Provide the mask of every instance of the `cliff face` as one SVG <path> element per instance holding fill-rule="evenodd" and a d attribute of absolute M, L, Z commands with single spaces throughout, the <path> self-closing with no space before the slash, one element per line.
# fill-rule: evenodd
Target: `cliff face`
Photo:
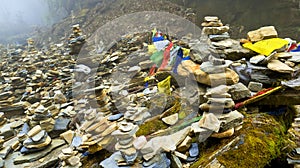
<path fill-rule="evenodd" d="M 197 22 L 199 25 L 202 21 L 202 18 L 207 15 L 217 15 L 223 18 L 223 23 L 228 23 L 233 30 L 232 35 L 235 37 L 245 37 L 247 31 L 258 28 L 264 25 L 274 25 L 277 29 L 281 37 L 289 37 L 293 38 L 298 39 L 300 38 L 300 29 L 297 27 L 300 23 L 300 0 L 250 0 L 225 0 L 221 1 L 217 0 L 171 0 L 172 2 L 183 5 L 183 6 L 188 8 L 192 8 L 196 11 L 197 17 Z"/>

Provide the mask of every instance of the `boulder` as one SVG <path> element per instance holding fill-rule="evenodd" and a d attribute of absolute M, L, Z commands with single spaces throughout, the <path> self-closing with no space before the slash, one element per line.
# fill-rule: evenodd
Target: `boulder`
<path fill-rule="evenodd" d="M 265 26 L 267 27 L 262 27 L 256 30 L 248 32 L 247 36 L 250 41 L 255 42 L 260 41 L 265 39 L 274 38 L 278 37 L 278 34 L 274 26 Z"/>

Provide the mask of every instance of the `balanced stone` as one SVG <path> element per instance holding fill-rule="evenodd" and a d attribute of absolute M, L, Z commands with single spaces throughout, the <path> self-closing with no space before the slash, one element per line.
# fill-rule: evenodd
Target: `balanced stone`
<path fill-rule="evenodd" d="M 38 142 L 39 141 L 47 134 L 45 130 L 43 130 L 41 131 L 35 135 L 31 138 L 34 142 Z"/>

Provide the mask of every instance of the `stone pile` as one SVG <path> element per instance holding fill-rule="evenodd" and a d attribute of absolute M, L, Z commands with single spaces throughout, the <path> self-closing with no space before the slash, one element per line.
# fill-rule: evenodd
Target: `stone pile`
<path fill-rule="evenodd" d="M 27 118 L 29 122 L 30 127 L 34 127 L 38 125 L 44 130 L 48 131 L 46 132 L 51 132 L 53 129 L 55 124 L 55 120 L 52 117 L 52 115 L 50 111 L 41 104 L 38 102 L 29 107 L 27 111 L 24 112 L 27 114 Z"/>
<path fill-rule="evenodd" d="M 66 148 L 62 149 L 62 153 L 60 153 L 58 157 L 60 157 L 58 158 L 62 161 L 61 163 L 61 167 L 64 168 L 79 168 L 83 165 L 82 164 L 80 161 L 80 157 L 78 156 L 76 155 L 78 155 L 78 151 L 74 151 L 71 147 Z"/>
<path fill-rule="evenodd" d="M 70 36 L 68 40 L 68 42 L 70 49 L 71 49 L 70 54 L 77 54 L 79 53 L 81 48 L 85 42 L 85 36 L 83 35 L 79 24 L 75 24 L 77 25 L 73 25 L 72 28 L 73 33 Z"/>
<path fill-rule="evenodd" d="M 98 152 L 101 154 L 106 150 L 114 153 L 109 157 L 105 156 L 100 165 L 107 168 L 128 166 L 135 167 L 187 167 L 198 164 L 202 159 L 202 154 L 209 150 L 205 149 L 210 142 L 236 142 L 221 148 L 222 152 L 234 149 L 238 150 L 240 145 L 247 143 L 239 133 L 245 117 L 235 109 L 235 103 L 249 98 L 256 92 L 275 83 L 260 82 L 268 75 L 276 73 L 290 74 L 297 70 L 297 65 L 299 61 L 297 54 L 279 52 L 268 56 L 254 54 L 249 50 L 241 47 L 240 42 L 229 38 L 229 26 L 224 26 L 218 17 L 211 16 L 204 18 L 202 25 L 204 35 L 199 39 L 191 39 L 187 42 L 188 36 L 178 40 L 173 40 L 175 45 L 184 46 L 185 59 L 180 62 L 177 70 L 178 74 L 171 72 L 171 63 L 151 76 L 153 65 L 146 50 L 150 46 L 147 33 L 126 36 L 106 53 L 90 53 L 94 56 L 76 59 L 69 54 L 78 54 L 85 40 L 78 24 L 73 26 L 73 32 L 69 39 L 67 49 L 63 44 L 50 44 L 49 48 L 45 48 L 40 52 L 32 48 L 27 51 L 14 49 L 12 58 L 6 52 L 0 51 L 4 56 L 1 64 L 0 111 L 4 110 L 0 115 L 0 156 L 5 161 L 6 167 L 11 167 L 13 161 L 13 166 L 50 167 L 60 161 L 59 167 L 79 167 L 84 166 L 85 159 Z M 187 77 L 195 76 L 196 90 L 187 85 L 183 88 L 178 87 L 183 83 L 188 83 Z M 264 29 L 260 31 L 264 39 L 273 37 L 274 32 L 267 33 Z M 160 83 L 166 79 L 170 79 L 169 85 L 163 92 Z M 217 152 L 207 162 L 215 161 L 220 164 L 216 156 L 221 153 Z M 293 129 L 298 131 L 298 119 L 294 119 Z M 188 95 L 181 96 L 181 89 L 187 91 Z M 201 102 L 188 102 L 193 97 Z M 92 66 L 94 62 L 100 63 L 99 67 Z M 257 72 L 268 72 L 263 76 Z M 96 76 L 90 77 L 94 71 Z M 175 47 L 173 52 L 180 50 Z M 197 94 L 200 89 L 201 95 Z"/>
<path fill-rule="evenodd" d="M 27 136 L 25 140 L 21 143 L 23 143 L 23 146 L 20 151 L 23 154 L 27 154 L 40 151 L 45 149 L 46 148 L 51 144 L 52 140 L 45 130 L 44 130 L 38 125 L 37 125 L 27 132 Z"/>
<path fill-rule="evenodd" d="M 118 160 L 118 165 L 123 166 L 133 165 L 137 157 L 138 153 L 137 149 L 135 148 L 133 144 L 135 140 L 136 137 L 135 134 L 137 132 L 138 128 L 138 126 L 131 123 L 125 122 L 120 122 L 119 125 L 119 129 L 113 132 L 112 135 L 113 136 L 117 139 L 117 143 L 115 145 L 115 149 L 121 152 L 122 155 L 125 162 L 119 161 Z"/>
<path fill-rule="evenodd" d="M 203 32 L 208 35 L 210 40 L 213 41 L 219 41 L 224 40 L 230 38 L 229 33 L 228 35 L 229 28 L 228 26 L 224 26 L 220 19 L 218 17 L 214 16 L 208 16 L 204 17 L 204 22 L 200 25 L 203 26 Z"/>
<path fill-rule="evenodd" d="M 208 99 L 207 103 L 204 103 L 200 105 L 200 109 L 205 112 L 209 112 L 214 113 L 217 115 L 230 112 L 234 107 L 235 104 L 232 98 L 231 94 L 228 93 L 229 89 L 229 87 L 225 85 L 221 85 L 216 87 L 208 89 L 207 93 L 203 96 L 206 97 Z"/>

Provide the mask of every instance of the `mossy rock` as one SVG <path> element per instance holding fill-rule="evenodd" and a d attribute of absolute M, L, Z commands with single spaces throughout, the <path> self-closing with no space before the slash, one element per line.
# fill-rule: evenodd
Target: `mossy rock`
<path fill-rule="evenodd" d="M 279 117 L 280 116 L 273 116 L 263 113 L 247 115 L 244 121 L 243 128 L 235 133 L 235 136 L 219 140 L 220 139 L 209 138 L 206 143 L 210 143 L 206 149 L 204 147 L 202 150 L 201 156 L 198 161 L 191 165 L 192 168 L 204 166 L 210 163 L 212 161 L 207 159 L 213 155 L 215 151 L 219 150 L 228 143 L 235 138 L 239 136 L 240 140 L 236 144 L 232 145 L 228 151 L 222 153 L 216 157 L 219 162 L 226 167 L 234 168 L 263 167 L 267 166 L 272 160 L 282 156 L 283 153 L 282 148 L 288 144 L 286 133 L 288 127 L 286 125 L 291 122 L 292 118 L 293 112 L 289 111 L 288 112 Z"/>

